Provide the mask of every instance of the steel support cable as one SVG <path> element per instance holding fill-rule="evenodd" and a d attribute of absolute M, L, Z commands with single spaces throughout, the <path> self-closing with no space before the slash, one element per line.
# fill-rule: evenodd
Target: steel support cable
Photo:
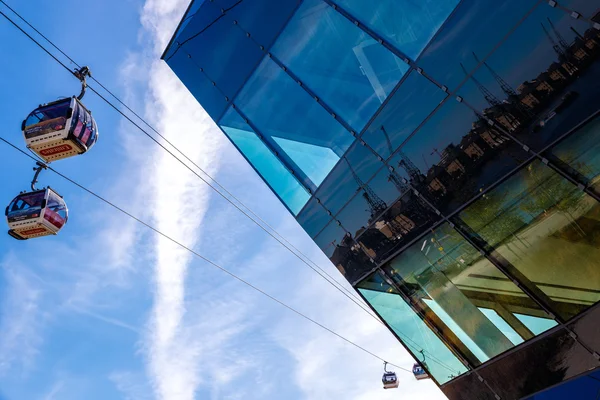
<path fill-rule="evenodd" d="M 87 87 L 135 126 L 144 134 L 183 165 L 218 194 L 245 215 L 270 236 L 276 240 L 295 256 L 339 291 L 355 303 L 368 314 L 379 322 L 382 322 L 364 304 L 361 298 L 349 290 L 307 256 L 294 246 L 271 226 L 241 201 L 196 163 L 128 106 L 96 79 L 92 76 L 92 80 L 114 98 L 131 113 L 152 130 L 166 143 L 173 148 L 206 176 L 231 198 L 229 198 L 185 163 L 151 135 L 91 86 Z M 10 10 L 27 25 L 76 66 L 80 68 L 79 64 L 75 61 L 19 14 L 2 0 L 0 2 Z M 5 14 L 0 10 L 0 14 L 5 18 L 63 67 L 72 74 L 74 73 L 66 64 L 61 61 Z M 231 200 L 233 199 L 249 212 L 247 213 Z M 257 218 L 264 226 L 254 219 L 248 213 Z M 272 232 L 267 230 L 266 225 Z"/>
<path fill-rule="evenodd" d="M 363 304 L 361 299 L 347 289 L 313 261 L 299 250 L 272 227 L 209 174 L 166 138 L 143 118 L 139 115 L 96 79 L 91 77 L 94 81 L 163 140 L 177 151 L 188 161 L 203 173 L 230 197 L 226 196 L 192 169 L 162 144 L 95 89 L 88 85 L 89 89 L 136 127 L 144 134 L 183 165 L 212 189 L 283 246 L 300 260 L 363 310 L 378 322 L 385 326 L 382 321 L 367 308 Z M 79 64 L 38 30 L 23 17 L 2 0 L 0 0 L 8 9 L 64 56 L 73 64 L 79 68 Z M 0 14 L 58 63 L 73 75 L 73 71 L 61 61 L 34 38 L 25 31 L 9 17 L 0 10 Z M 441 361 L 428 351 L 422 349 L 425 353 L 429 353 L 429 359 L 448 370 L 452 372 L 458 372 Z M 279 238 L 274 235 L 231 200 L 231 198 L 235 200 L 276 234 Z M 422 347 L 405 334 L 397 331 L 399 335 L 403 336 L 407 341 L 412 342 L 414 347 Z M 310 261 L 315 267 L 310 266 L 306 260 Z M 78 186 L 87 191 L 88 190 L 73 182 Z M 323 274 L 317 271 L 314 267 L 320 270 Z M 329 277 L 332 281 L 328 280 L 325 276 Z M 293 252 L 292 248 L 299 253 Z M 28 154 L 31 158 L 35 158 Z"/>
<path fill-rule="evenodd" d="M 47 169 L 89 194 L 125 215 L 176 245 L 189 252 L 214 267 L 273 301 L 284 307 L 290 311 L 337 337 L 377 359 L 386 363 L 386 360 L 338 333 L 285 303 L 277 298 L 256 286 L 208 258 L 173 238 L 146 222 L 130 213 L 109 200 L 82 185 L 48 165 Z M 0 140 L 9 146 L 32 160 L 36 161 L 36 158 L 29 154 L 1 136 Z M 392 363 L 387 363 L 404 371 L 412 373 L 412 371 Z"/>

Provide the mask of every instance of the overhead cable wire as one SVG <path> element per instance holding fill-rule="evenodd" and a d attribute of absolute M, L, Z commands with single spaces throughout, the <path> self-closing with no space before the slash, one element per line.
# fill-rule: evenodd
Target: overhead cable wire
<path fill-rule="evenodd" d="M 206 184 L 214 191 L 237 209 L 306 265 L 378 322 L 385 326 L 385 324 L 362 303 L 362 299 L 348 290 L 340 283 L 299 250 L 282 235 L 247 206 L 177 147 L 166 138 L 143 118 L 122 101 L 118 97 L 95 78 L 91 77 L 96 83 L 163 140 L 205 175 L 230 197 L 226 196 L 212 184 L 202 177 L 128 116 L 95 89 L 88 84 L 88 88 L 131 123 L 160 147 L 167 152 Z M 17 12 L 4 1 L 0 0 L 0 2 L 72 63 L 80 69 L 81 66 Z M 4 13 L 0 10 L 0 14 L 65 69 L 74 75 L 72 70 Z M 429 359 L 452 372 L 457 372 L 427 351 L 422 349 L 425 353 L 429 353 Z M 231 199 L 236 201 L 276 234 L 279 238 L 260 224 L 238 205 L 234 203 Z M 395 331 L 418 348 L 422 346 L 401 332 Z M 55 172 L 84 190 L 89 191 L 56 171 Z M 229 9 L 236 6 L 244 0 L 240 0 Z M 309 264 L 306 260 L 310 260 L 314 267 Z M 34 159 L 30 154 L 23 153 Z M 137 221 L 145 225 L 142 221 Z M 315 267 L 322 272 L 317 271 Z M 331 281 L 325 277 L 329 277 Z"/>
<path fill-rule="evenodd" d="M 194 255 L 214 267 L 247 286 L 299 316 L 312 323 L 349 344 L 359 349 L 377 359 L 387 363 L 401 370 L 412 373 L 412 371 L 392 363 L 388 362 L 383 358 L 324 325 L 280 300 L 267 292 L 244 279 L 207 257 L 189 247 L 127 211 L 104 197 L 87 188 L 81 184 L 48 165 L 47 169 L 99 200 L 127 216 L 133 220 L 151 230 L 160 236 Z M 9 146 L 32 160 L 37 159 L 0 135 L 0 140 Z"/>
<path fill-rule="evenodd" d="M 166 143 L 174 149 L 218 186 L 227 196 L 195 171 L 133 120 L 90 85 L 87 87 L 147 136 L 160 147 L 167 152 L 223 198 L 241 212 L 270 236 L 277 241 L 302 262 L 319 275 L 373 318 L 381 323 L 378 317 L 372 313 L 370 309 L 364 305 L 361 298 L 346 288 L 337 280 L 298 249 L 282 235 L 235 196 L 208 173 L 138 114 L 122 101 L 112 92 L 92 76 L 92 80 L 100 86 L 130 112 L 153 131 Z M 82 68 L 79 64 L 12 8 L 4 0 L 0 1 L 20 19 L 77 67 Z M 23 29 L 4 13 L 0 10 L 0 14 L 49 55 L 58 63 L 72 74 L 72 70 Z M 232 201 L 232 199 L 239 203 L 246 211 Z M 252 216 L 258 219 L 261 223 L 256 220 Z M 271 233 L 265 226 L 269 228 Z"/>

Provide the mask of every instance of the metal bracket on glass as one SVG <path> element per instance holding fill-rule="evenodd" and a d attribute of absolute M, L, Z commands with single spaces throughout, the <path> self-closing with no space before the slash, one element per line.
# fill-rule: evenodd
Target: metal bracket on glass
<path fill-rule="evenodd" d="M 463 102 L 463 98 L 460 96 L 456 96 L 456 100 L 460 103 Z"/>
<path fill-rule="evenodd" d="M 572 12 L 571 12 L 570 16 L 575 19 L 577 19 L 581 16 L 578 12 L 574 11 Z"/>
<path fill-rule="evenodd" d="M 600 361 L 600 354 L 596 353 L 598 352 L 593 352 L 593 354 L 592 354 L 595 359 Z"/>
<path fill-rule="evenodd" d="M 600 30 L 600 23 L 595 22 L 593 25 L 593 26 L 596 30 Z"/>
<path fill-rule="evenodd" d="M 446 93 L 448 93 L 449 90 L 447 86 L 443 85 L 441 86 L 441 90 L 445 92 Z"/>
<path fill-rule="evenodd" d="M 549 162 L 547 158 L 543 157 L 542 159 L 542 163 L 545 163 L 543 164 L 548 165 Z"/>
<path fill-rule="evenodd" d="M 551 7 L 556 7 L 557 3 L 557 2 L 553 0 L 549 0 L 548 3 Z"/>

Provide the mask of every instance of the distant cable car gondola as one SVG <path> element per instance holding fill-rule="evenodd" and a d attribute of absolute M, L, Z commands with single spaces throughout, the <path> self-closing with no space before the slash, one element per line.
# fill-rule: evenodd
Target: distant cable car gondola
<path fill-rule="evenodd" d="M 425 359 L 424 351 L 422 350 L 420 351 L 423 357 L 423 360 L 420 365 L 420 363 L 415 363 L 413 366 L 413 370 L 412 370 L 414 375 L 417 380 L 429 379 L 429 375 L 428 374 L 425 370 L 422 365 L 427 366 Z"/>
<path fill-rule="evenodd" d="M 40 171 L 46 167 L 44 164 L 38 163 L 38 167 L 33 169 L 36 171 L 31 186 L 32 192 L 22 192 L 14 198 L 5 211 L 5 213 L 10 230 L 9 235 L 17 239 L 22 240 L 38 237 L 57 234 L 67 222 L 68 216 L 68 210 L 65 202 L 59 194 L 49 187 L 44 189 L 38 190 L 34 187 Z"/>
<path fill-rule="evenodd" d="M 83 67 L 73 73 L 81 81 L 82 89 L 79 97 L 66 98 L 42 105 L 33 111 L 29 115 L 23 122 L 21 128 L 28 148 L 34 152 L 46 162 L 58 160 L 85 153 L 95 144 L 98 138 L 98 129 L 95 121 L 90 112 L 81 102 L 86 90 L 86 76 L 91 76 L 88 67 Z"/>
<path fill-rule="evenodd" d="M 382 377 L 382 381 L 384 389 L 396 388 L 400 385 L 395 372 L 387 370 L 387 362 L 384 362 L 384 373 Z"/>

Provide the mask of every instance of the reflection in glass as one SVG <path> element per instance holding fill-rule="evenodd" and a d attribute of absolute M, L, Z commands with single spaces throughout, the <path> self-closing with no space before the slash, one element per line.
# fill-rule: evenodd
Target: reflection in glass
<path fill-rule="evenodd" d="M 515 312 L 548 316 L 523 292 L 453 229 L 444 224 L 404 251 L 394 259 L 384 269 L 415 303 L 427 309 L 443 322 L 471 353 L 481 362 L 485 361 L 513 347 L 517 343 L 516 333 L 522 341 L 532 338 L 534 334 L 527 323 L 521 321 L 515 316 Z M 484 308 L 496 313 L 483 312 Z"/>
<path fill-rule="evenodd" d="M 554 158 L 558 160 L 562 167 L 568 170 L 579 178 L 583 182 L 590 186 L 600 194 L 600 117 L 592 120 L 566 138 L 549 150 L 550 155 Z"/>
<path fill-rule="evenodd" d="M 282 165 L 280 161 L 256 135 L 250 127 L 244 121 L 234 109 L 230 108 L 221 120 L 220 123 L 221 128 L 273 190 L 287 206 L 294 215 L 298 213 L 306 203 L 310 196 L 306 190 L 286 168 Z"/>
<path fill-rule="evenodd" d="M 452 378 L 467 372 L 467 368 L 458 359 L 411 308 L 403 299 L 397 291 L 383 279 L 381 275 L 375 273 L 359 283 L 357 287 L 368 303 L 372 306 L 412 352 L 413 356 L 421 361 L 424 359 L 430 374 L 441 384 L 445 383 Z"/>
<path fill-rule="evenodd" d="M 402 52 L 413 59 L 418 56 L 457 4 L 459 0 L 425 0 L 417 2 L 406 0 L 382 0 L 374 2 L 367 0 L 336 0 L 338 4 L 345 7 L 347 11 L 393 44 Z"/>
<path fill-rule="evenodd" d="M 302 4 L 277 40 L 272 50 L 273 54 L 303 82 L 348 123 L 359 131 L 382 103 L 408 69 L 408 65 L 404 63 L 374 39 L 321 0 L 305 0 Z"/>
<path fill-rule="evenodd" d="M 470 71 L 476 64 L 472 52 L 482 56 L 486 55 L 502 40 L 527 12 L 539 2 L 535 0 L 462 0 L 452 15 L 446 22 L 435 38 L 417 61 L 419 65 L 439 82 L 453 89 L 464 80 L 465 76 L 460 64 L 463 63 Z"/>
<path fill-rule="evenodd" d="M 600 254 L 600 206 L 595 200 L 536 160 L 497 188 L 491 191 L 462 211 L 459 216 L 474 232 L 495 248 L 495 252 L 510 263 L 550 298 L 557 313 L 567 319 L 600 300 L 600 270 L 597 265 Z"/>
<path fill-rule="evenodd" d="M 295 172 L 300 176 L 308 177 L 314 186 L 318 186 L 355 139 L 347 131 L 277 65 L 271 59 L 265 58 L 250 78 L 236 99 L 236 105 L 241 111 L 257 128 L 273 148 L 277 150 L 279 157 L 287 157 L 291 164 L 295 164 Z M 315 162 L 322 156 L 325 161 L 319 163 Z"/>
<path fill-rule="evenodd" d="M 331 216 L 329 216 L 324 208 L 317 202 L 315 197 L 312 197 L 297 216 L 296 219 L 300 225 L 301 225 L 311 238 L 314 238 L 327 224 L 331 220 Z"/>
<path fill-rule="evenodd" d="M 431 82 L 416 71 L 412 71 L 402 83 L 376 118 L 363 134 L 362 139 L 366 141 L 382 158 L 387 159 L 410 135 L 447 95 Z"/>
<path fill-rule="evenodd" d="M 447 101 L 396 153 L 390 161 L 393 167 L 406 173 L 411 184 L 432 202 L 441 212 L 451 212 L 485 188 L 526 160 L 529 156 L 519 146 L 481 119 L 467 107 L 455 101 Z"/>
<path fill-rule="evenodd" d="M 488 59 L 465 86 L 460 89 L 460 94 L 472 104 L 505 129 L 535 149 L 541 149 L 568 131 L 600 108 L 600 101 L 597 94 L 600 90 L 600 64 L 598 60 L 600 53 L 600 32 L 583 21 L 574 19 L 562 10 L 544 5 L 536 8 Z M 478 63 L 474 56 L 471 64 Z"/>

